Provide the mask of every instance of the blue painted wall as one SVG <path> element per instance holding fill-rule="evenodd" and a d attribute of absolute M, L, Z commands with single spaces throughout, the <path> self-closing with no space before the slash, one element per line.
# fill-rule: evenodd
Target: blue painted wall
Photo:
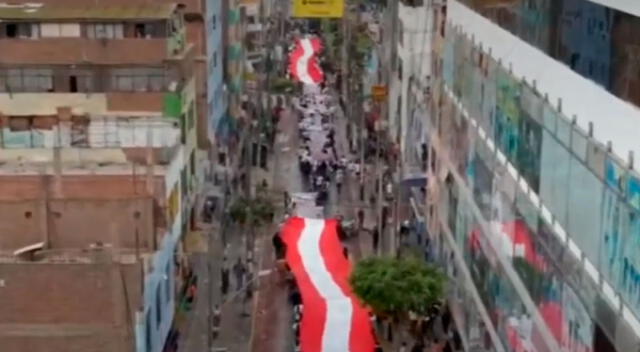
<path fill-rule="evenodd" d="M 224 90 L 223 70 L 224 60 L 223 42 L 222 38 L 223 32 L 222 0 L 206 0 L 206 15 L 205 28 L 208 64 L 207 71 L 207 101 L 208 105 L 209 136 L 214 136 L 219 123 L 227 110 L 227 103 Z"/>
<path fill-rule="evenodd" d="M 144 287 L 144 307 L 141 315 L 137 322 L 136 331 L 136 352 L 161 352 L 172 325 L 175 311 L 175 269 L 174 252 L 182 234 L 182 211 L 175 219 L 171 232 L 165 236 L 158 250 L 154 255 L 153 262 L 153 270 L 146 275 Z M 150 345 L 147 345 L 147 330 L 149 334 Z"/>

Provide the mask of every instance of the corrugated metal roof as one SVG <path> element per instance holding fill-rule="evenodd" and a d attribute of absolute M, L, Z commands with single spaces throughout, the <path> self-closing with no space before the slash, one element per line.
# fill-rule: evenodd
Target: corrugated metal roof
<path fill-rule="evenodd" d="M 123 5 L 110 5 L 102 6 L 90 5 L 72 6 L 74 7 L 65 6 L 36 4 L 26 5 L 11 5 L 4 3 L 0 3 L 0 21 L 13 20 L 116 20 L 144 20 L 163 19 L 170 18 L 176 7 L 176 4 L 156 4 L 152 3 Z"/>

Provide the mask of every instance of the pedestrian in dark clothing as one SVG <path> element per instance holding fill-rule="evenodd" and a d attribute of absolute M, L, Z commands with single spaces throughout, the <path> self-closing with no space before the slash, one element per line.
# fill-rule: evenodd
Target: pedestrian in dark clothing
<path fill-rule="evenodd" d="M 276 259 L 282 259 L 284 256 L 284 250 L 285 244 L 281 237 L 279 232 L 276 232 L 272 238 L 272 243 L 274 247 L 275 255 Z"/>
<path fill-rule="evenodd" d="M 229 272 L 228 268 L 224 267 L 221 270 L 221 293 L 224 298 L 227 295 L 229 287 Z"/>
<path fill-rule="evenodd" d="M 253 295 L 253 273 L 249 272 L 248 271 L 247 278 L 247 283 L 245 299 L 248 301 L 249 301 L 252 299 Z"/>
<path fill-rule="evenodd" d="M 372 240 L 373 248 L 374 252 L 377 252 L 379 243 L 380 234 L 377 228 L 374 228 L 372 232 Z"/>
<path fill-rule="evenodd" d="M 233 270 L 236 280 L 237 290 L 241 290 L 243 286 L 244 282 L 244 277 L 247 271 L 245 266 L 242 262 L 241 258 L 238 258 L 238 259 L 235 265 L 234 263 Z"/>
<path fill-rule="evenodd" d="M 298 289 L 296 288 L 294 288 L 293 292 L 290 294 L 289 299 L 290 304 L 295 307 L 296 306 L 302 304 L 302 300 L 301 295 Z"/>
<path fill-rule="evenodd" d="M 362 229 L 364 224 L 364 211 L 361 209 L 359 209 L 357 213 L 358 221 L 358 225 L 359 229 Z"/>

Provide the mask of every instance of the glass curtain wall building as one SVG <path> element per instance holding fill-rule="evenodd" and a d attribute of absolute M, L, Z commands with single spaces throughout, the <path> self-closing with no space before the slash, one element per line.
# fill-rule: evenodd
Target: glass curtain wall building
<path fill-rule="evenodd" d="M 498 1 L 450 1 L 432 10 L 437 14 L 433 42 L 433 93 L 428 97 L 429 112 L 424 116 L 429 136 L 429 152 L 426 218 L 430 237 L 429 250 L 435 259 L 446 265 L 457 286 L 452 287 L 452 310 L 468 350 L 523 351 L 637 351 L 640 331 L 640 175 L 633 167 L 633 157 L 640 145 L 632 139 L 640 131 L 637 110 L 611 94 L 619 75 L 610 66 L 617 49 L 607 43 L 608 50 L 597 50 L 602 42 L 589 42 L 588 33 L 624 16 L 610 9 L 596 10 L 599 5 L 577 1 L 509 1 L 510 6 L 498 7 Z M 551 13 L 557 6 L 591 24 L 567 29 L 567 20 L 554 27 Z M 581 58 L 576 65 L 564 65 L 565 57 L 548 50 L 561 44 L 589 58 L 585 67 Z M 512 9 L 519 16 L 506 17 L 505 8 Z M 599 18 L 586 20 L 576 12 Z M 605 41 L 604 27 L 597 38 Z M 589 69 L 590 59 L 598 72 Z"/>

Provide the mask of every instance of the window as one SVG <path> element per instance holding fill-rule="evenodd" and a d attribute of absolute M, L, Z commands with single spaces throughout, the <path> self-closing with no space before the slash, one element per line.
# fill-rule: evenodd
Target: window
<path fill-rule="evenodd" d="M 41 31 L 41 36 L 44 38 L 69 37 L 80 37 L 81 32 L 79 23 L 43 23 L 40 25 Z"/>
<path fill-rule="evenodd" d="M 119 39 L 124 37 L 124 25 L 120 23 L 95 23 L 91 24 L 85 24 L 86 38 L 105 39 Z"/>
<path fill-rule="evenodd" d="M 78 92 L 78 81 L 77 76 L 73 75 L 69 76 L 69 91 L 72 92 Z"/>
<path fill-rule="evenodd" d="M 53 81 L 52 70 L 48 69 L 21 69 L 16 69 L 0 70 L 0 91 L 19 92 L 47 92 L 53 90 Z"/>
<path fill-rule="evenodd" d="M 67 78 L 67 87 L 58 87 L 54 90 L 64 92 L 89 92 L 93 91 L 93 73 L 88 70 L 69 70 Z"/>
<path fill-rule="evenodd" d="M 213 64 L 214 69 L 216 66 L 217 68 L 217 52 L 214 52 L 213 55 L 213 60 L 212 58 Z"/>
<path fill-rule="evenodd" d="M 34 23 L 8 23 L 4 25 L 5 26 L 0 25 L 0 37 L 15 38 L 23 39 L 28 38 L 38 38 L 39 36 L 40 28 L 38 24 Z"/>
<path fill-rule="evenodd" d="M 155 23 L 136 23 L 134 26 L 134 38 L 146 38 L 161 37 L 161 32 L 159 26 Z"/>
<path fill-rule="evenodd" d="M 26 131 L 30 129 L 31 127 L 31 119 L 26 117 L 11 117 L 9 120 L 9 128 L 11 132 L 15 132 Z"/>
<path fill-rule="evenodd" d="M 48 69 L 22 69 L 23 81 L 23 91 L 28 92 L 38 92 L 53 91 L 53 78 L 52 71 Z"/>
<path fill-rule="evenodd" d="M 212 29 L 215 30 L 216 30 L 217 24 L 217 18 L 215 14 L 213 14 L 212 19 Z"/>
<path fill-rule="evenodd" d="M 131 68 L 113 69 L 110 71 L 111 81 L 111 89 L 115 91 L 162 91 L 165 87 L 166 77 L 164 69 L 160 68 L 149 67 L 147 68 Z"/>

